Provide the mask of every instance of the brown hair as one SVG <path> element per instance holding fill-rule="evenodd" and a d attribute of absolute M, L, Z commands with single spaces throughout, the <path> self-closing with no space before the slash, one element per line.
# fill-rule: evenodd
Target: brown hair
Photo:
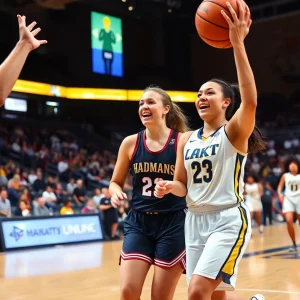
<path fill-rule="evenodd" d="M 169 95 L 164 90 L 157 86 L 153 85 L 151 85 L 144 90 L 144 93 L 148 91 L 153 91 L 159 94 L 160 94 L 164 106 L 168 105 L 170 107 L 169 111 L 166 116 L 166 123 L 167 127 L 168 127 L 175 130 L 179 132 L 185 132 L 189 130 L 188 120 L 179 106 L 173 102 L 172 101 Z"/>
<path fill-rule="evenodd" d="M 208 81 L 210 82 L 214 82 L 220 85 L 222 89 L 224 97 L 226 98 L 230 98 L 231 99 L 231 103 L 230 104 L 226 110 L 226 119 L 229 120 L 231 119 L 239 107 L 241 103 L 241 98 L 239 88 L 237 84 L 231 84 L 219 79 L 212 79 Z M 266 149 L 266 142 L 259 128 L 255 126 L 253 131 L 251 135 L 248 140 L 248 152 L 251 153 L 261 152 Z"/>

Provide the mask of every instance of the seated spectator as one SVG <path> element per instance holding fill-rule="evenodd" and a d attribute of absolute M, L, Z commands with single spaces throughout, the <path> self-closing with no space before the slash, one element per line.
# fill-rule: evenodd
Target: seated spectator
<path fill-rule="evenodd" d="M 101 199 L 105 196 L 103 194 L 102 196 L 100 189 L 98 188 L 97 187 L 94 191 L 94 193 L 93 200 L 97 208 L 98 207 L 99 207 Z"/>
<path fill-rule="evenodd" d="M 20 179 L 21 188 L 26 187 L 29 185 L 28 179 L 28 175 L 27 172 L 22 172 Z"/>
<path fill-rule="evenodd" d="M 46 185 L 49 186 L 50 185 L 54 191 L 55 187 L 56 189 L 56 183 L 55 185 L 54 180 L 52 176 L 48 176 L 47 178 L 47 182 Z"/>
<path fill-rule="evenodd" d="M 19 204 L 15 212 L 15 216 L 21 216 L 26 217 L 31 215 L 30 213 L 30 209 L 27 204 L 26 201 L 22 200 L 21 201 L 20 199 Z"/>
<path fill-rule="evenodd" d="M 34 184 L 35 180 L 39 178 L 37 176 L 35 170 L 31 169 L 30 171 L 30 175 L 29 173 L 28 177 L 29 182 L 31 185 Z"/>
<path fill-rule="evenodd" d="M 81 213 L 96 213 L 98 212 L 96 208 L 95 204 L 92 198 L 89 198 L 86 203 L 85 207 L 81 209 Z"/>
<path fill-rule="evenodd" d="M 46 185 L 43 179 L 42 174 L 43 173 L 39 172 L 37 174 L 37 178 L 34 182 L 33 184 L 33 188 L 36 192 L 40 192 L 45 190 L 46 189 Z"/>
<path fill-rule="evenodd" d="M 65 197 L 66 195 L 67 197 L 67 192 L 64 190 L 63 189 L 61 184 L 59 183 L 57 183 L 55 188 L 54 192 L 57 198 L 57 202 L 63 202 L 63 201 Z"/>
<path fill-rule="evenodd" d="M 68 162 L 67 157 L 64 157 L 63 160 L 58 163 L 58 170 L 60 179 L 64 181 L 68 181 L 69 177 L 70 169 L 69 171 L 69 166 Z"/>
<path fill-rule="evenodd" d="M 70 178 L 66 188 L 68 193 L 68 194 L 73 195 L 74 190 L 77 186 L 75 182 L 75 179 L 74 178 Z"/>
<path fill-rule="evenodd" d="M 83 180 L 79 179 L 78 181 L 77 179 L 77 186 L 74 190 L 73 194 L 73 198 L 75 202 L 78 206 L 83 206 L 85 200 L 86 192 L 86 191 L 83 185 Z"/>
<path fill-rule="evenodd" d="M 55 206 L 57 202 L 57 198 L 51 186 L 52 185 L 47 185 L 46 189 L 43 193 L 42 196 L 45 201 L 47 207 L 53 207 Z"/>
<path fill-rule="evenodd" d="M 12 184 L 12 186 L 11 186 L 14 190 L 19 191 L 21 190 L 20 177 L 20 175 L 16 174 L 15 174 L 11 180 Z"/>
<path fill-rule="evenodd" d="M 20 200 L 22 197 L 30 206 L 31 200 L 32 200 L 31 195 L 28 189 L 29 188 L 24 188 L 21 192 L 20 196 Z"/>
<path fill-rule="evenodd" d="M 11 207 L 10 202 L 7 198 L 7 192 L 6 190 L 2 190 L 0 193 L 0 218 L 4 218 L 12 216 L 11 215 Z"/>
<path fill-rule="evenodd" d="M 34 216 L 48 216 L 50 215 L 50 211 L 49 210 L 45 205 L 45 199 L 44 201 L 43 197 L 38 197 L 36 201 L 37 205 L 35 206 L 34 207 L 33 212 Z"/>
<path fill-rule="evenodd" d="M 7 195 L 9 196 L 7 196 L 10 201 L 11 205 L 14 207 L 18 205 L 20 195 L 19 192 L 18 192 L 14 189 L 13 188 L 13 183 L 10 179 L 8 182 Z"/>
<path fill-rule="evenodd" d="M 60 215 L 67 215 L 74 214 L 74 212 L 71 206 L 72 206 L 71 201 L 69 200 L 65 200 L 64 203 L 63 207 L 60 210 Z"/>
<path fill-rule="evenodd" d="M 6 186 L 8 181 L 6 175 L 5 164 L 2 162 L 1 161 L 0 168 L 0 185 L 2 186 Z"/>

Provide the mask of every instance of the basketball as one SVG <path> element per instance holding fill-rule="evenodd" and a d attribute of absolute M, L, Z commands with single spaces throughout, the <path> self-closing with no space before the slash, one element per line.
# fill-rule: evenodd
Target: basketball
<path fill-rule="evenodd" d="M 220 10 L 224 10 L 228 16 L 232 19 L 231 14 L 225 2 L 229 2 L 233 8 L 237 13 L 237 16 L 239 16 L 238 11 L 238 5 L 236 0 L 204 0 L 200 5 L 197 10 L 195 18 L 195 23 L 197 31 L 202 40 L 209 45 L 213 47 L 218 48 L 224 49 L 232 47 L 231 43 L 229 39 L 229 27 L 227 22 L 223 16 Z M 245 7 L 246 3 L 242 0 L 242 3 Z"/>

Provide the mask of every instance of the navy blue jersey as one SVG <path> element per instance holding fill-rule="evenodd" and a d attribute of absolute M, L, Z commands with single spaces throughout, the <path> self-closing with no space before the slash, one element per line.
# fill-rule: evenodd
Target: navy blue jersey
<path fill-rule="evenodd" d="M 131 204 L 132 209 L 143 212 L 171 212 L 180 210 L 186 207 L 185 197 L 178 197 L 170 193 L 161 198 L 156 198 L 154 195 L 154 189 L 158 179 L 160 178 L 164 180 L 173 180 L 174 170 L 175 172 L 176 152 L 178 133 L 172 129 L 168 139 L 162 150 L 154 152 L 149 149 L 146 144 L 146 132 L 144 131 L 139 132 L 136 143 L 134 152 L 131 161 L 131 165 L 130 172 L 133 177 L 133 192 Z"/>

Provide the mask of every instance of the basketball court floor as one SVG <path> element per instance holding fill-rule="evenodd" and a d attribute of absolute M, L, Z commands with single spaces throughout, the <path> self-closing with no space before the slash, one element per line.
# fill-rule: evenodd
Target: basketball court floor
<path fill-rule="evenodd" d="M 122 243 L 119 241 L 114 242 L 91 243 L 12 252 L 0 254 L 0 300 L 22 300 L 28 299 L 32 300 L 55 299 L 72 300 L 76 299 L 119 300 L 119 270 L 118 261 Z M 240 264 L 237 286 L 237 292 L 247 300 L 256 293 L 264 294 L 267 300 L 300 300 L 300 255 L 289 253 L 290 242 L 284 224 L 265 228 L 265 232 L 262 236 L 258 234 L 257 229 L 253 229 L 253 235 L 245 255 Z M 187 288 L 185 275 L 182 275 L 175 294 L 174 300 L 187 300 Z M 152 268 L 146 280 L 141 300 L 150 300 Z M 297 228 L 297 236 L 300 244 L 300 228 Z"/>

